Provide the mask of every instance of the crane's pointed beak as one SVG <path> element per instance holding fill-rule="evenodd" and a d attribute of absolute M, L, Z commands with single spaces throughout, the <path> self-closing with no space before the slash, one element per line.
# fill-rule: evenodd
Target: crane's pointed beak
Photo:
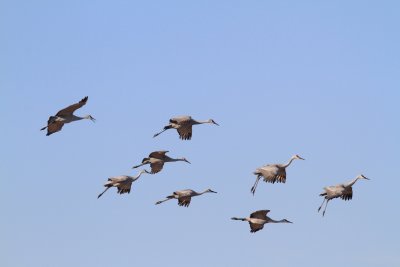
<path fill-rule="evenodd" d="M 216 191 L 210 190 L 211 193 L 218 193 Z"/>
<path fill-rule="evenodd" d="M 186 159 L 184 159 L 184 161 L 190 164 L 192 163 L 190 162 Z"/>
<path fill-rule="evenodd" d="M 221 126 L 219 124 L 214 121 L 213 120 L 213 124 L 218 125 L 216 126 Z"/>

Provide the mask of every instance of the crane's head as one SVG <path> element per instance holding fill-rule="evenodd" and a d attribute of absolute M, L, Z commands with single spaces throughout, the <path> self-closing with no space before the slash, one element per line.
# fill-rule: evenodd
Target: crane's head
<path fill-rule="evenodd" d="M 296 159 L 305 160 L 305 159 L 296 154 L 297 155 L 295 155 L 291 158 Z"/>
<path fill-rule="evenodd" d="M 208 123 L 214 124 L 218 126 L 220 125 L 213 120 L 214 119 L 210 119 L 209 118 Z"/>
<path fill-rule="evenodd" d="M 363 179 L 370 180 L 370 179 L 366 177 L 362 174 L 361 174 L 356 177 L 359 179 Z"/>
<path fill-rule="evenodd" d="M 282 222 L 287 223 L 294 223 L 286 219 L 283 219 Z"/>
<path fill-rule="evenodd" d="M 207 189 L 206 192 L 212 193 L 216 193 L 218 192 L 211 190 L 213 189 Z"/>
<path fill-rule="evenodd" d="M 191 164 L 187 159 L 183 157 L 182 159 L 181 157 L 181 161 L 187 162 L 187 163 Z"/>
<path fill-rule="evenodd" d="M 94 122 L 97 120 L 90 115 L 87 115 L 83 118 L 88 119 L 89 119 L 93 122 Z"/>

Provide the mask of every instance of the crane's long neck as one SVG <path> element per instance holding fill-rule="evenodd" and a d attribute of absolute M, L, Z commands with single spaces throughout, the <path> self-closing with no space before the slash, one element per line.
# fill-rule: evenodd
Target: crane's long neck
<path fill-rule="evenodd" d="M 345 183 L 345 187 L 350 187 L 356 183 L 356 181 L 360 178 L 358 177 L 354 179 L 346 184 Z"/>
<path fill-rule="evenodd" d="M 193 124 L 195 125 L 196 124 L 200 124 L 211 123 L 210 120 L 193 120 Z"/>
<path fill-rule="evenodd" d="M 139 178 L 144 172 L 145 171 L 141 171 L 138 175 L 134 176 L 133 179 L 135 182 L 138 178 L 139 180 Z"/>
<path fill-rule="evenodd" d="M 169 158 L 169 157 L 164 160 L 167 162 L 173 162 L 182 161 L 186 161 L 182 158 Z"/>
<path fill-rule="evenodd" d="M 70 119 L 70 121 L 76 121 L 80 120 L 85 119 L 85 117 L 75 116 L 77 115 L 72 115 Z"/>
<path fill-rule="evenodd" d="M 284 164 L 283 167 L 285 168 L 289 166 L 295 158 L 292 157 L 288 162 L 289 163 Z"/>
<path fill-rule="evenodd" d="M 199 192 L 195 192 L 196 195 L 201 195 L 210 191 L 206 190 L 203 190 L 205 191 L 198 193 Z"/>
<path fill-rule="evenodd" d="M 278 220 L 274 220 L 270 218 L 271 219 L 267 222 L 272 223 L 284 223 L 287 221 L 284 219 L 280 220 L 276 221 Z"/>
<path fill-rule="evenodd" d="M 76 121 L 85 119 L 89 119 L 92 120 L 92 117 L 90 115 L 86 115 L 81 117 L 80 116 L 72 115 L 71 120 L 72 121 Z"/>

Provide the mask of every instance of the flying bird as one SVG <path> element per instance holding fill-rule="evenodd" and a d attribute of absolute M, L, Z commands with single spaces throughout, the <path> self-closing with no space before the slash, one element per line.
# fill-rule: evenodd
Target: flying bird
<path fill-rule="evenodd" d="M 170 162 L 183 161 L 189 163 L 191 163 L 185 158 L 171 158 L 165 154 L 170 151 L 168 151 L 162 150 L 164 151 L 155 151 L 151 153 L 150 153 L 148 157 L 143 159 L 141 164 L 131 167 L 133 168 L 137 168 L 147 164 L 150 164 L 151 171 L 150 172 L 152 175 L 161 171 L 163 167 L 165 162 Z"/>
<path fill-rule="evenodd" d="M 325 214 L 328 203 L 331 199 L 337 198 L 341 197 L 340 198 L 346 201 L 351 200 L 353 196 L 353 192 L 352 187 L 355 184 L 357 180 L 363 179 L 370 180 L 370 179 L 361 174 L 360 174 L 353 180 L 347 183 L 340 184 L 333 186 L 324 187 L 324 192 L 319 195 L 324 197 L 324 199 L 321 205 L 318 209 L 318 213 L 319 212 L 326 200 L 326 204 L 323 213 L 323 217 Z"/>
<path fill-rule="evenodd" d="M 171 118 L 168 125 L 164 127 L 162 131 L 158 133 L 154 134 L 153 138 L 159 135 L 165 131 L 169 129 L 176 129 L 179 135 L 179 138 L 183 140 L 190 140 L 192 136 L 192 127 L 193 125 L 209 123 L 210 124 L 214 124 L 220 126 L 212 119 L 211 119 L 203 121 L 194 120 L 191 116 L 179 116 L 177 117 Z"/>
<path fill-rule="evenodd" d="M 55 116 L 50 116 L 47 123 L 47 126 L 46 126 L 40 129 L 44 131 L 47 127 L 47 132 L 46 136 L 48 136 L 52 134 L 61 130 L 65 123 L 68 123 L 84 119 L 89 119 L 95 123 L 95 119 L 90 115 L 88 115 L 81 117 L 74 115 L 74 111 L 80 108 L 85 105 L 88 99 L 86 95 L 82 100 L 59 111 L 57 113 Z"/>
<path fill-rule="evenodd" d="M 178 205 L 181 206 L 187 207 L 190 205 L 191 199 L 192 197 L 201 195 L 205 193 L 218 193 L 210 189 L 208 189 L 204 191 L 199 193 L 195 191 L 190 189 L 185 189 L 187 190 L 182 190 L 173 192 L 173 194 L 169 196 L 167 196 L 165 200 L 157 201 L 155 204 L 157 205 L 169 200 L 174 199 L 178 199 Z"/>
<path fill-rule="evenodd" d="M 149 173 L 145 170 L 141 170 L 136 176 L 130 176 L 126 175 L 116 176 L 108 178 L 108 181 L 103 185 L 107 188 L 102 192 L 98 196 L 99 199 L 106 191 L 112 187 L 117 187 L 118 190 L 117 193 L 122 194 L 126 193 L 130 194 L 131 188 L 132 183 L 139 179 L 140 176 L 144 173 Z"/>
<path fill-rule="evenodd" d="M 248 221 L 250 226 L 251 231 L 249 232 L 254 233 L 262 229 L 263 229 L 265 223 L 291 223 L 293 222 L 286 220 L 288 219 L 284 219 L 277 221 L 270 218 L 266 215 L 271 211 L 269 210 L 260 210 L 250 214 L 250 217 L 242 218 L 233 217 L 230 219 L 235 220 Z"/>
<path fill-rule="evenodd" d="M 293 155 L 287 164 L 268 164 L 256 169 L 254 173 L 257 177 L 255 182 L 251 190 L 252 193 L 255 194 L 256 188 L 260 179 L 261 179 L 262 177 L 265 182 L 273 183 L 277 182 L 278 183 L 285 183 L 286 181 L 286 168 L 291 164 L 293 160 L 297 159 L 304 160 L 304 158 L 303 158 L 298 155 Z"/>

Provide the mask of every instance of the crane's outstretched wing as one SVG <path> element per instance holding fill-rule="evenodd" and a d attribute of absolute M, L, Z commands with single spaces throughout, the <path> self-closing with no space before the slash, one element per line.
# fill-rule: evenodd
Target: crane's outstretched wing
<path fill-rule="evenodd" d="M 192 119 L 191 116 L 178 116 L 170 119 L 170 124 L 171 124 L 177 129 L 180 139 L 185 140 L 190 140 L 192 136 L 192 122 L 191 124 Z"/>
<path fill-rule="evenodd" d="M 345 189 L 342 185 L 336 185 L 334 186 L 330 186 L 324 187 L 324 189 L 328 198 L 332 199 L 335 198 L 342 197 L 342 195 Z"/>
<path fill-rule="evenodd" d="M 46 135 L 48 136 L 52 134 L 61 130 L 65 123 L 58 121 L 53 120 L 57 117 L 51 116 L 50 115 L 48 122 L 47 130 L 47 134 Z"/>
<path fill-rule="evenodd" d="M 276 165 L 266 165 L 256 170 L 258 172 L 263 176 L 265 182 L 274 183 L 276 182 L 281 183 L 285 183 L 286 181 L 286 173 L 285 168 L 281 168 Z"/>
<path fill-rule="evenodd" d="M 177 131 L 179 135 L 180 139 L 185 140 L 190 140 L 192 137 L 192 125 L 181 125 L 177 130 Z"/>
<path fill-rule="evenodd" d="M 151 163 L 150 162 L 151 174 L 153 174 L 160 172 L 163 169 L 164 161 L 160 160 L 156 160 Z"/>
<path fill-rule="evenodd" d="M 254 233 L 262 229 L 263 229 L 264 225 L 262 224 L 257 224 L 249 222 L 251 230 L 249 231 L 252 233 Z"/>
<path fill-rule="evenodd" d="M 170 152 L 168 151 L 155 151 L 149 154 L 149 158 L 164 159 L 166 155 L 167 152 Z"/>
<path fill-rule="evenodd" d="M 113 187 L 113 186 L 117 187 L 118 190 L 117 193 L 122 194 L 126 193 L 130 193 L 132 183 L 132 179 L 129 179 L 129 177 L 125 175 L 120 175 L 122 176 L 116 176 L 108 178 L 108 182 L 103 186 L 108 187 Z"/>
<path fill-rule="evenodd" d="M 353 195 L 353 191 L 351 185 L 350 187 L 346 187 L 343 191 L 341 197 L 344 200 L 351 200 Z"/>
<path fill-rule="evenodd" d="M 177 124 L 181 125 L 189 123 L 192 119 L 191 116 L 179 116 L 172 118 L 170 120 L 169 119 L 170 123 Z"/>
<path fill-rule="evenodd" d="M 74 111 L 80 108 L 85 105 L 88 99 L 88 95 L 81 100 L 79 102 L 69 106 L 57 112 L 56 116 L 63 116 L 72 115 Z"/>
<path fill-rule="evenodd" d="M 260 219 L 267 220 L 267 216 L 266 216 L 269 211 L 270 213 L 270 210 L 261 210 L 254 212 L 250 214 L 250 218 L 255 218 Z"/>
<path fill-rule="evenodd" d="M 189 206 L 191 201 L 191 197 L 189 196 L 181 196 L 183 197 L 179 197 L 178 200 L 178 205 L 181 206 L 187 207 Z"/>
<path fill-rule="evenodd" d="M 132 182 L 126 182 L 122 183 L 118 186 L 117 187 L 118 190 L 117 193 L 122 194 L 127 193 L 129 194 L 131 190 L 131 188 Z"/>

